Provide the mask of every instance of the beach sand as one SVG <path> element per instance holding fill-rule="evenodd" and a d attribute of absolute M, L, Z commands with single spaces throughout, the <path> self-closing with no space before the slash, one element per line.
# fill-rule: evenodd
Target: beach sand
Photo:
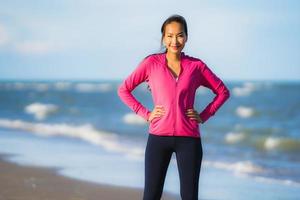
<path fill-rule="evenodd" d="M 36 167 L 26 166 L 22 166 L 8 162 L 4 158 L 8 155 L 0 155 L 0 200 L 74 200 L 141 200 L 143 191 L 140 189 L 130 188 L 115 186 L 105 185 L 77 180 L 62 176 L 57 174 L 57 169 Z M 179 198 L 165 192 L 162 199 L 167 200 L 174 200 Z"/>

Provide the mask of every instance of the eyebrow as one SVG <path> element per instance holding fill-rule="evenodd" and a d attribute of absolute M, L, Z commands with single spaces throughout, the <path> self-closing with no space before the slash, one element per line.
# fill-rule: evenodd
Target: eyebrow
<path fill-rule="evenodd" d="M 181 32 L 177 34 L 176 35 L 184 34 L 183 33 L 185 32 Z M 168 33 L 166 34 L 173 35 L 173 33 L 172 33 Z"/>

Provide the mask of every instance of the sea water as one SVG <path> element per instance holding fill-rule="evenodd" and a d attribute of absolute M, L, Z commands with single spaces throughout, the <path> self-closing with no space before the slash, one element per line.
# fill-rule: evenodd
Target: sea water
<path fill-rule="evenodd" d="M 0 84 L 0 153 L 13 154 L 8 159 L 19 164 L 52 167 L 57 168 L 60 174 L 71 177 L 94 182 L 143 188 L 144 180 L 144 154 L 148 133 L 148 124 L 128 108 L 117 96 L 117 90 L 121 81 L 3 81 Z M 238 82 L 225 82 L 231 92 L 231 98 L 200 128 L 204 153 L 200 177 L 199 194 L 201 198 L 214 199 L 251 199 L 255 198 L 268 199 L 280 198 L 295 199 L 300 197 L 300 99 L 300 82 L 285 82 L 242 81 Z M 164 190 L 179 194 L 180 187 L 175 155 L 173 155 L 168 170 Z M 201 87 L 197 91 L 194 108 L 200 112 L 209 103 L 213 100 L 215 94 L 207 88 Z M 151 95 L 145 84 L 141 84 L 133 92 L 134 96 L 150 110 L 154 107 Z"/>

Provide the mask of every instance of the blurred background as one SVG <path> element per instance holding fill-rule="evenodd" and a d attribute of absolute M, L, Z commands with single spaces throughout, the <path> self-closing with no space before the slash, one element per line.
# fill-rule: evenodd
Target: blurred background
<path fill-rule="evenodd" d="M 231 97 L 217 113 L 200 127 L 204 153 L 199 190 L 200 196 L 206 199 L 283 199 L 300 199 L 300 55 L 300 2 L 291 0 L 283 1 L 238 1 L 234 0 L 224 1 L 175 1 L 148 1 L 84 0 L 22 1 L 12 0 L 0 2 L 0 153 L 14 154 L 8 159 L 19 164 L 62 168 L 58 172 L 63 175 L 93 182 L 133 187 L 143 188 L 144 152 L 148 131 L 148 124 L 123 104 L 117 95 L 117 87 L 137 66 L 142 59 L 150 54 L 159 52 L 161 35 L 160 30 L 163 21 L 172 14 L 179 14 L 187 18 L 189 37 L 184 50 L 187 55 L 200 58 L 221 78 L 231 91 Z M 179 195 L 179 182 L 175 154 L 169 167 L 164 190 Z M 208 88 L 200 87 L 197 91 L 195 107 L 200 112 L 215 96 Z M 150 92 L 143 83 L 132 92 L 137 99 L 151 110 L 153 106 Z"/>

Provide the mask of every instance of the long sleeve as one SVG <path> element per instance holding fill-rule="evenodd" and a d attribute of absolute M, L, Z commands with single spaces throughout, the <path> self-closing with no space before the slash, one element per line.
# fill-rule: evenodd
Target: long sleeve
<path fill-rule="evenodd" d="M 230 96 L 230 92 L 221 79 L 214 74 L 209 68 L 206 64 L 204 64 L 202 70 L 202 78 L 201 85 L 202 85 L 212 90 L 215 95 L 216 93 L 216 95 L 213 100 L 214 101 L 211 101 L 199 115 L 203 122 L 202 123 L 206 121 L 217 112 L 217 111 L 224 103 Z"/>
<path fill-rule="evenodd" d="M 137 114 L 142 117 L 146 120 L 148 121 L 149 116 L 151 112 L 144 106 L 133 96 L 131 92 L 141 83 L 148 79 L 148 69 L 149 57 L 145 57 L 142 61 L 137 67 L 122 83 L 118 88 L 118 94 L 121 100 L 132 110 Z"/>

